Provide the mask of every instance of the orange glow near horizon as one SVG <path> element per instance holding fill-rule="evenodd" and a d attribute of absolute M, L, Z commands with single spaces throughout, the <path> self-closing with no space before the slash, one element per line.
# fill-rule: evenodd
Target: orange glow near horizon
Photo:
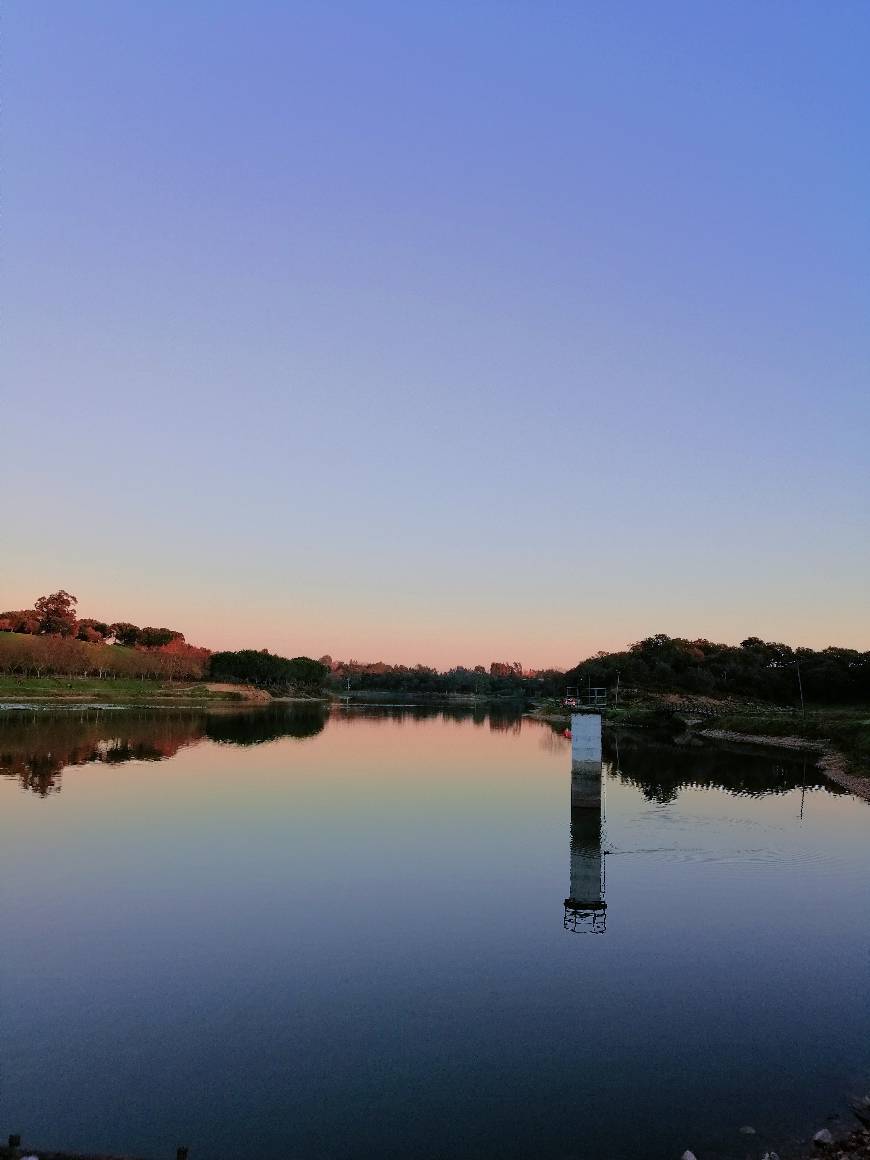
<path fill-rule="evenodd" d="M 37 596 L 64 586 L 79 595 L 79 616 L 166 626 L 182 631 L 189 643 L 211 649 L 265 648 L 280 655 L 330 656 L 335 660 L 409 665 L 422 664 L 440 669 L 519 660 L 525 669 L 567 669 L 599 651 L 622 651 L 638 640 L 662 631 L 670 636 L 737 644 L 750 635 L 816 649 L 834 645 L 864 650 L 870 648 L 870 631 L 865 621 L 857 621 L 849 606 L 818 606 L 809 612 L 786 594 L 776 605 L 750 615 L 734 606 L 695 608 L 687 597 L 678 609 L 672 601 L 660 601 L 651 613 L 634 604 L 623 605 L 613 596 L 595 606 L 594 619 L 581 600 L 523 612 L 521 607 L 494 596 L 491 607 L 450 608 L 448 604 L 396 603 L 391 613 L 360 599 L 328 606 L 314 601 L 298 610 L 278 607 L 270 600 L 261 605 L 212 592 L 208 601 L 199 600 L 182 581 L 170 597 L 155 586 L 121 599 L 104 576 L 96 583 L 19 583 L 4 593 L 3 608 L 31 608 Z"/>

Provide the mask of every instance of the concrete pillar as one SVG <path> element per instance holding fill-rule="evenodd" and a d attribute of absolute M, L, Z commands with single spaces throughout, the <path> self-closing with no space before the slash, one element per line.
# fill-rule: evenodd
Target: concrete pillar
<path fill-rule="evenodd" d="M 572 808 L 587 808 L 600 810 L 602 785 L 602 717 L 598 714 L 587 713 L 583 714 L 572 714 L 571 721 L 572 745 L 572 773 L 571 802 Z"/>

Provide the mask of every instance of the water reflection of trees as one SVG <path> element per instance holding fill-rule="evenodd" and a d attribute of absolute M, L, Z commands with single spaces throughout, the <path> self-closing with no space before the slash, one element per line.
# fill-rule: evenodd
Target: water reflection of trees
<path fill-rule="evenodd" d="M 328 706 L 318 702 L 282 704 L 252 711 L 214 715 L 208 717 L 204 733 L 209 739 L 221 743 L 245 746 L 254 745 L 286 737 L 297 738 L 313 737 L 324 729 L 329 713 Z"/>
<path fill-rule="evenodd" d="M 552 727 L 525 717 L 516 705 L 426 705 L 330 706 L 317 702 L 295 702 L 247 709 L 75 709 L 0 713 L 0 776 L 17 779 L 23 787 L 43 797 L 60 790 L 62 770 L 96 761 L 110 765 L 134 761 L 160 761 L 206 739 L 222 744 L 250 746 L 283 738 L 311 738 L 323 730 L 331 714 L 341 718 L 367 717 L 388 722 L 413 722 L 437 719 L 484 728 L 499 733 L 518 733 L 524 728 L 536 729 L 558 749 L 567 748 L 562 725 Z M 674 800 L 682 790 L 694 787 L 722 789 L 731 793 L 755 796 L 785 793 L 796 788 L 825 786 L 832 792 L 843 792 L 823 779 L 810 756 L 782 751 L 775 754 L 752 747 L 682 746 L 649 733 L 609 732 L 605 731 L 605 757 L 625 783 L 636 785 L 648 800 L 663 803 Z"/>
<path fill-rule="evenodd" d="M 62 770 L 90 763 L 120 764 L 131 761 L 159 761 L 173 756 L 181 749 L 207 739 L 232 744 L 251 745 L 284 737 L 308 738 L 323 730 L 329 712 L 323 704 L 303 703 L 239 711 L 224 711 L 153 709 L 80 709 L 56 711 L 17 711 L 0 715 L 0 776 L 17 779 L 23 787 L 43 797 L 60 791 Z"/>
<path fill-rule="evenodd" d="M 57 712 L 19 711 L 0 715 L 0 775 L 17 778 L 23 786 L 43 797 L 60 790 L 60 774 L 64 768 L 95 762 L 116 764 L 132 760 L 155 761 L 169 757 L 198 738 L 199 715 L 168 710 L 126 710 L 76 709 Z"/>
<path fill-rule="evenodd" d="M 622 781 L 637 786 L 648 800 L 663 804 L 673 801 L 682 790 L 694 788 L 717 788 L 733 794 L 758 797 L 770 794 L 782 794 L 798 789 L 824 787 L 833 793 L 845 792 L 823 777 L 811 756 L 797 752 L 762 750 L 752 746 L 693 746 L 676 744 L 672 739 L 657 739 L 649 735 L 605 732 L 605 756 Z"/>
<path fill-rule="evenodd" d="M 233 710 L 214 707 L 199 709 L 142 708 L 138 709 L 89 708 L 0 712 L 0 776 L 15 778 L 26 788 L 43 797 L 60 790 L 63 769 L 90 763 L 119 764 L 131 761 L 157 761 L 174 756 L 179 750 L 207 739 L 220 744 L 251 746 L 287 737 L 305 739 L 322 732 L 331 714 L 355 716 L 359 712 L 386 721 L 419 721 L 440 718 L 459 723 L 468 721 L 496 732 L 519 732 L 523 725 L 522 708 L 516 705 L 494 706 L 483 704 L 456 706 L 417 705 L 332 707 L 320 702 L 295 702 Z"/>
<path fill-rule="evenodd" d="M 476 726 L 488 727 L 490 731 L 519 733 L 523 726 L 541 728 L 541 723 L 524 718 L 524 707 L 516 702 L 509 702 L 502 705 L 490 702 L 463 705 L 401 704 L 369 704 L 353 701 L 349 703 L 338 703 L 332 711 L 338 716 L 348 718 L 364 716 L 368 719 L 402 722 L 411 722 L 438 719 L 459 723 L 470 722 Z"/>

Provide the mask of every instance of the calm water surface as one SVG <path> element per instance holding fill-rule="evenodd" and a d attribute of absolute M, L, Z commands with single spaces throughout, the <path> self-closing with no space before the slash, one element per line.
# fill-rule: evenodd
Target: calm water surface
<path fill-rule="evenodd" d="M 746 1155 L 740 1124 L 754 1125 L 762 1141 L 819 1126 L 847 1091 L 867 1084 L 870 1067 L 870 807 L 822 782 L 810 762 L 788 755 L 680 747 L 637 736 L 610 737 L 603 826 L 570 812 L 570 744 L 547 724 L 481 713 L 282 707 L 236 714 L 103 710 L 0 713 L 0 1036 L 0 1128 L 50 1145 L 168 1157 L 177 1143 L 190 1143 L 193 1160 L 313 1158 L 669 1158 L 691 1146 L 700 1155 Z M 564 906 L 601 850 L 607 910 L 579 916 Z"/>

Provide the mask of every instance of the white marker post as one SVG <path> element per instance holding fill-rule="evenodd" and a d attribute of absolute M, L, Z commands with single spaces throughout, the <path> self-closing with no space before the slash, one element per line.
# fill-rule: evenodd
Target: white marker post
<path fill-rule="evenodd" d="M 600 810 L 602 786 L 602 717 L 595 713 L 572 714 L 571 721 L 572 747 L 572 783 L 571 802 L 572 808 L 592 808 Z"/>

